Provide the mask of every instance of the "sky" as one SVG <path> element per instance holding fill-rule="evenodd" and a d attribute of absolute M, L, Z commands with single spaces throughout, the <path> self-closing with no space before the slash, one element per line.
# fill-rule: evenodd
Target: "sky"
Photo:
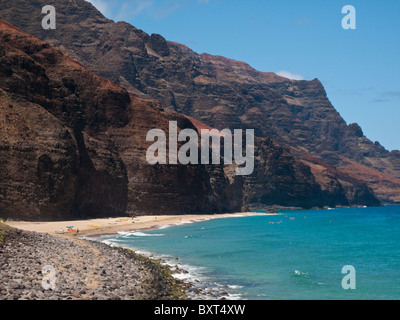
<path fill-rule="evenodd" d="M 125 21 L 149 34 L 158 33 L 168 40 L 182 43 L 198 53 L 208 53 L 246 62 L 259 71 L 274 72 L 289 78 L 311 80 L 317 77 L 325 87 L 328 97 L 336 109 L 348 124 L 356 122 L 361 126 L 366 136 L 373 141 L 379 141 L 387 150 L 400 149 L 400 0 L 394 0 L 300 0 L 120 0 L 90 0 L 106 17 L 115 21 Z M 341 22 L 348 14 L 341 11 L 346 4 L 355 7 L 356 29 L 344 29 Z"/>

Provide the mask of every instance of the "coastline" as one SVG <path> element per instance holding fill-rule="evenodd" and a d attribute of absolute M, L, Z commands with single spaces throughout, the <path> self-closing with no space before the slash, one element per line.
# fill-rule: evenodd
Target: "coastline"
<path fill-rule="evenodd" d="M 0 289 L 0 300 L 10 299 L 17 300 L 144 300 L 152 299 L 173 300 L 242 300 L 244 296 L 240 290 L 241 283 L 231 282 L 220 282 L 204 270 L 201 264 L 189 264 L 177 256 L 159 253 L 147 252 L 133 246 L 129 247 L 120 246 L 118 241 L 107 243 L 109 237 L 142 230 L 146 231 L 178 225 L 217 219 L 224 219 L 257 216 L 265 216 L 268 224 L 268 216 L 286 216 L 286 212 L 270 213 L 247 212 L 247 213 L 210 215 L 158 216 L 146 216 L 134 218 L 115 218 L 73 221 L 45 222 L 8 221 L 0 224 L 0 278 L 5 279 Z M 57 269 L 57 291 L 43 290 L 41 286 L 42 273 L 41 267 L 51 264 Z M 59 226 L 82 227 L 82 233 L 71 232 L 57 233 Z M 327 210 L 329 224 L 329 228 L 334 226 L 330 220 L 331 215 Z M 134 279 L 126 279 L 126 275 L 136 275 Z M 297 228 L 297 220 L 290 223 Z M 240 227 L 241 223 L 232 222 Z M 288 224 L 290 215 L 286 217 Z M 303 221 L 308 225 L 308 219 Z M 91 225 L 96 221 L 98 225 Z M 342 215 L 347 212 L 338 212 Z"/>
<path fill-rule="evenodd" d="M 112 246 L 95 240 L 107 235 L 113 236 L 121 232 L 129 232 L 150 230 L 177 225 L 198 222 L 215 219 L 255 216 L 276 215 L 269 213 L 246 212 L 231 214 L 196 215 L 168 216 L 145 216 L 133 218 L 126 217 L 69 221 L 45 222 L 7 221 L 3 226 L 12 230 L 10 234 L 14 234 L 12 241 L 9 236 L 5 248 L 10 251 L 7 264 L 17 271 L 17 275 L 21 274 L 20 265 L 28 270 L 29 259 L 37 254 L 31 254 L 28 260 L 25 252 L 33 251 L 41 253 L 36 259 L 42 260 L 47 255 L 51 260 L 58 272 L 69 274 L 71 270 L 65 269 L 65 265 L 72 266 L 76 272 L 69 275 L 69 281 L 63 280 L 63 284 L 56 292 L 42 289 L 40 285 L 40 267 L 49 262 L 38 261 L 36 273 L 28 273 L 20 279 L 16 287 L 13 273 L 7 272 L 2 276 L 6 281 L 6 285 L 0 291 L 0 300 L 6 299 L 41 300 L 82 300 L 117 300 L 121 299 L 126 300 L 158 299 L 167 300 L 229 300 L 229 294 L 224 290 L 216 292 L 197 280 L 187 278 L 189 272 L 179 263 L 168 263 L 164 260 L 125 248 Z M 130 261 L 127 265 L 134 264 L 138 278 L 131 283 L 127 281 L 122 285 L 124 275 L 129 270 L 123 271 L 120 267 L 127 264 L 125 256 Z M 78 262 L 64 261 L 65 257 L 72 254 L 69 248 L 73 248 L 74 254 L 85 257 Z M 24 245 L 24 253 L 18 249 L 21 239 L 36 239 Z M 87 278 L 80 282 L 80 270 L 87 270 Z M 33 277 L 36 285 L 29 289 Z M 109 263 L 98 263 L 102 260 L 107 259 Z M 98 276 L 103 273 L 102 278 Z M 79 288 L 83 285 L 84 289 Z"/>
<path fill-rule="evenodd" d="M 114 248 L 98 241 L 86 241 L 78 239 L 74 240 L 43 233 L 16 229 L 0 223 L 0 233 L 2 237 L 0 244 L 0 277 L 2 281 L 0 288 L 0 300 L 187 300 L 184 284 L 176 280 L 172 275 L 171 269 L 156 261 L 122 248 Z"/>
<path fill-rule="evenodd" d="M 241 212 L 243 213 L 219 214 L 197 215 L 174 215 L 152 216 L 140 216 L 132 218 L 127 217 L 107 218 L 83 220 L 65 221 L 40 222 L 18 221 L 7 221 L 6 224 L 14 228 L 26 231 L 30 231 L 60 236 L 75 239 L 82 237 L 95 237 L 118 234 L 120 232 L 140 231 L 157 229 L 163 226 L 170 226 L 188 223 L 192 223 L 214 219 L 242 217 L 249 216 L 256 216 L 275 215 L 279 213 Z"/>

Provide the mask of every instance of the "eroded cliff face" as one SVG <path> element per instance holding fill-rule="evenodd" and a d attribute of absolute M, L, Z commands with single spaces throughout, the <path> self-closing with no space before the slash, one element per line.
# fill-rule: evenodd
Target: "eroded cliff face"
<path fill-rule="evenodd" d="M 385 150 L 378 143 L 373 143 L 359 133 L 352 125 L 348 126 L 329 102 L 322 84 L 316 79 L 312 81 L 295 81 L 280 77 L 272 73 L 259 72 L 245 63 L 206 54 L 198 54 L 181 44 L 166 41 L 161 35 L 150 35 L 124 22 L 115 23 L 106 18 L 89 3 L 83 0 L 69 1 L 58 0 L 55 4 L 57 11 L 57 30 L 42 30 L 40 22 L 40 10 L 46 4 L 45 0 L 24 1 L 17 3 L 1 0 L 0 17 L 29 33 L 49 43 L 97 74 L 119 84 L 137 96 L 157 100 L 165 107 L 192 117 L 218 129 L 231 128 L 254 129 L 259 138 L 270 138 L 301 160 L 312 156 L 353 176 L 354 180 L 360 179 L 366 183 L 385 201 L 400 201 L 400 175 L 398 158 Z M 324 182 L 328 174 L 324 171 L 319 181 Z M 358 202 L 353 195 L 348 202 Z M 314 174 L 319 174 L 321 170 L 314 170 Z"/>
<path fill-rule="evenodd" d="M 293 154 L 306 161 L 309 157 L 308 153 L 330 165 L 335 167 L 347 175 L 364 182 L 373 190 L 381 201 L 387 203 L 400 202 L 400 180 L 399 159 L 396 151 L 389 152 L 378 142 L 372 142 L 366 137 L 358 124 L 354 123 L 347 125 L 331 104 L 321 83 L 317 80 L 311 81 L 286 81 L 286 83 L 275 83 L 271 85 L 285 100 L 292 114 L 304 124 L 300 127 L 296 127 L 285 135 L 285 126 L 277 126 L 278 139 L 291 147 Z M 298 138 L 296 144 L 289 142 Z"/>
<path fill-rule="evenodd" d="M 32 86 L 32 93 L 18 92 L 24 99 L 45 108 L 66 127 L 78 149 L 77 157 L 85 166 L 82 172 L 89 172 L 86 168 L 93 163 L 95 173 L 98 167 L 107 172 L 108 189 L 115 183 L 125 191 L 115 191 L 115 195 L 124 195 L 124 200 L 99 196 L 89 181 L 105 182 L 99 178 L 85 178 L 95 196 L 108 201 L 129 214 L 189 213 L 233 211 L 261 208 L 272 205 L 305 207 L 345 205 L 379 205 L 369 186 L 373 186 L 382 199 L 393 199 L 398 181 L 386 172 L 378 172 L 392 182 L 392 190 L 372 183 L 368 186 L 356 178 L 370 180 L 371 174 L 359 175 L 361 160 L 349 159 L 349 144 L 356 145 L 350 153 L 359 154 L 358 139 L 356 130 L 346 124 L 330 103 L 320 81 L 292 81 L 270 73 L 258 72 L 245 63 L 205 54 L 199 55 L 183 45 L 166 41 L 161 35 L 149 35 L 123 22 L 116 23 L 103 17 L 89 2 L 57 0 L 57 30 L 43 30 L 41 26 L 41 8 L 47 4 L 44 0 L 22 1 L 23 5 L 0 0 L 0 16 L 25 31 L 45 41 L 82 65 L 67 59 L 74 67 L 70 71 L 63 70 L 64 62 L 53 67 L 45 64 L 55 59 L 51 55 L 37 54 L 47 77 L 59 79 L 56 87 L 70 93 L 57 96 L 59 101 L 49 101 L 48 90 L 42 87 L 44 80 Z M 147 131 L 155 127 L 167 130 L 169 120 L 179 120 L 180 127 L 195 127 L 202 123 L 218 129 L 254 129 L 257 134 L 255 172 L 250 177 L 236 177 L 232 175 L 232 168 L 220 166 L 149 166 L 145 159 L 145 151 L 149 145 L 144 142 Z M 114 82 L 106 81 L 89 72 L 83 76 L 82 66 Z M 86 210 L 70 210 L 67 205 L 65 211 L 84 216 Z M 91 193 L 86 190 L 83 195 L 74 199 L 86 199 Z M 189 121 L 176 111 L 192 117 Z M 378 171 L 375 167 L 365 164 L 368 169 Z M 349 171 L 349 162 L 355 169 Z M 96 208 L 96 199 L 90 202 Z"/>
<path fill-rule="evenodd" d="M 43 42 L 18 30 L 4 22 L 0 22 L 0 132 L 0 217 L 39 220 L 48 220 L 141 214 L 152 214 L 228 212 L 242 209 L 241 201 L 233 204 L 226 200 L 226 188 L 231 186 L 221 166 L 150 166 L 146 160 L 146 151 L 151 142 L 146 142 L 146 134 L 150 129 L 157 128 L 168 130 L 169 120 L 177 121 L 180 128 L 195 128 L 187 118 L 172 111 L 163 111 L 159 104 L 142 100 L 129 95 L 127 91 L 108 80 L 104 80 Z"/>
<path fill-rule="evenodd" d="M 3 71 L 0 75 L 0 124 L 0 157 L 1 161 L 0 184 L 0 210 L 3 217 L 46 219 L 59 219 L 66 216 L 70 217 L 116 215 L 124 213 L 127 202 L 126 183 L 127 185 L 126 171 L 121 158 L 108 149 L 107 142 L 102 142 L 98 149 L 99 153 L 91 157 L 86 147 L 87 136 L 82 131 L 86 124 L 86 120 L 84 106 L 78 96 L 73 80 L 66 77 L 57 79 L 50 77 L 43 63 L 47 62 L 55 68 L 63 60 L 62 55 L 55 52 L 48 44 L 42 43 L 14 29 L 8 25 L 1 23 L 0 30 L 0 67 Z M 73 64 L 66 58 L 63 62 Z"/>

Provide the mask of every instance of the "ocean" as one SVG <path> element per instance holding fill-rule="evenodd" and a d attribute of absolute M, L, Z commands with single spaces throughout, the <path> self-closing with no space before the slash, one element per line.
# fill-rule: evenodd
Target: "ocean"
<path fill-rule="evenodd" d="M 372 208 L 341 208 L 326 210 L 280 211 L 279 215 L 254 216 L 218 219 L 166 227 L 152 231 L 121 233 L 117 236 L 101 238 L 104 243 L 131 248 L 141 253 L 164 259 L 170 265 L 177 265 L 188 272 L 176 276 L 191 281 L 199 286 L 207 286 L 210 300 L 215 294 L 224 296 L 228 299 L 253 300 L 394 300 L 400 299 L 400 205 Z M 349 289 L 342 285 L 346 276 L 351 276 L 351 280 L 345 282 L 354 285 Z M 344 266 L 354 266 L 352 273 L 342 273 Z"/>

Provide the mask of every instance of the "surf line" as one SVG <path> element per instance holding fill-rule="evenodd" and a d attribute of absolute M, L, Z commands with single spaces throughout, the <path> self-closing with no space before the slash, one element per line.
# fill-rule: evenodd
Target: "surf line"
<path fill-rule="evenodd" d="M 174 165 L 178 164 L 187 165 L 191 164 L 196 166 L 197 164 L 210 165 L 210 159 L 212 164 L 217 165 L 221 164 L 221 158 L 226 166 L 235 163 L 239 166 L 235 170 L 236 175 L 251 175 L 254 170 L 254 129 L 246 129 L 244 135 L 242 129 L 235 129 L 232 134 L 232 130 L 226 129 L 220 131 L 216 129 L 201 129 L 200 138 L 196 130 L 192 129 L 183 129 L 178 133 L 177 121 L 169 121 L 168 148 L 167 152 L 167 137 L 165 132 L 161 129 L 153 129 L 148 132 L 145 140 L 149 142 L 154 142 L 147 150 L 146 155 L 146 159 L 149 164 L 154 165 L 158 164 L 163 165 L 169 164 Z M 223 157 L 221 156 L 221 142 L 222 138 L 224 142 Z M 243 155 L 243 137 L 245 134 L 245 155 Z M 178 151 L 178 142 L 186 142 L 181 146 Z M 200 145 L 201 156 L 199 158 L 199 141 Z M 210 146 L 212 155 L 210 156 Z"/>

